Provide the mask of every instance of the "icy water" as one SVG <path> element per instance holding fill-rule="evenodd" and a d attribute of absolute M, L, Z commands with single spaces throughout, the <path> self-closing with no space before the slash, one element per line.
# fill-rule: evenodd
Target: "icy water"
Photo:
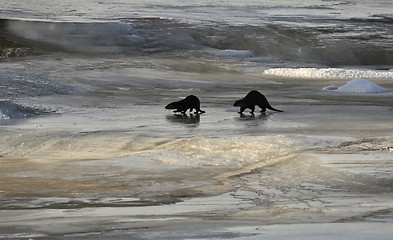
<path fill-rule="evenodd" d="M 391 1 L 329 1 L 317 0 L 295 1 L 142 1 L 135 3 L 128 1 L 0 1 L 0 239 L 339 239 L 391 239 L 393 232 L 393 91 L 393 6 Z M 260 113 L 258 106 L 254 116 L 247 109 L 242 116 L 232 104 L 254 89 L 263 93 L 273 107 L 285 111 Z M 180 100 L 191 94 L 199 97 L 203 114 L 176 114 L 164 108 L 168 103 Z"/>

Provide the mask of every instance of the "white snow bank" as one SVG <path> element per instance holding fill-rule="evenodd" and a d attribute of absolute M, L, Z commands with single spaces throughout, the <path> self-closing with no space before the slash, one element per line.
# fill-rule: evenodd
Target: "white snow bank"
<path fill-rule="evenodd" d="M 323 90 L 332 90 L 337 92 L 354 93 L 378 93 L 389 92 L 389 90 L 378 85 L 370 81 L 363 79 L 355 79 L 350 81 L 346 84 L 340 87 L 335 86 L 333 85 L 323 88 Z"/>
<path fill-rule="evenodd" d="M 273 69 L 268 69 L 264 71 L 264 75 L 269 75 L 282 77 L 303 78 L 317 78 L 340 79 L 342 78 L 359 79 L 369 78 L 374 79 L 393 79 L 393 71 L 368 70 L 345 69 L 337 68 L 271 68 Z"/>

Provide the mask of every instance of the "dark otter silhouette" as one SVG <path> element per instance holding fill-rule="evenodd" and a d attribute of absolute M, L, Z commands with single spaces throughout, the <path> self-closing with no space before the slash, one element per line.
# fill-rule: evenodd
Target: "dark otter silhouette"
<path fill-rule="evenodd" d="M 191 114 L 194 108 L 197 115 L 200 111 L 200 113 L 205 113 L 205 111 L 202 111 L 200 108 L 200 103 L 199 98 L 193 95 L 190 95 L 185 98 L 185 99 L 175 102 L 173 102 L 169 104 L 164 108 L 169 109 L 177 109 L 173 112 L 180 112 L 184 115 L 189 108 Z"/>
<path fill-rule="evenodd" d="M 272 107 L 269 103 L 265 96 L 261 93 L 255 90 L 252 90 L 242 99 L 235 102 L 234 105 L 240 107 L 240 114 L 243 114 L 243 111 L 247 108 L 251 109 L 251 114 L 253 114 L 255 109 L 255 105 L 259 106 L 262 109 L 261 112 L 265 112 L 267 108 L 268 109 L 279 112 L 284 112 L 281 110 L 279 110 Z"/>

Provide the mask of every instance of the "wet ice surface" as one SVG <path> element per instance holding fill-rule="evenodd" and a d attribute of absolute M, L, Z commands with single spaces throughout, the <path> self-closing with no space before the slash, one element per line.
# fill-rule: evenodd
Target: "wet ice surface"
<path fill-rule="evenodd" d="M 165 239 L 176 239 L 175 235 L 198 238 L 231 237 L 242 239 L 256 239 L 262 235 L 287 239 L 293 237 L 271 229 L 280 228 L 291 228 L 298 224 L 316 223 L 314 233 L 327 238 L 327 226 L 342 223 L 356 233 L 365 221 L 380 230 L 380 239 L 384 239 L 392 231 L 385 225 L 391 223 L 392 215 L 391 187 L 392 155 L 391 125 L 389 121 L 392 117 L 388 107 L 352 105 L 344 109 L 337 105 L 310 105 L 306 107 L 302 104 L 280 106 L 286 112 L 239 116 L 235 107 L 214 106 L 210 101 L 202 105 L 208 113 L 199 115 L 175 115 L 163 108 L 164 104 L 133 104 L 121 107 L 99 107 L 68 110 L 61 114 L 28 119 L 16 125 L 3 127 L 2 144 L 2 202 L 1 217 L 3 238 L 21 236 L 25 238 L 55 237 L 78 239 L 116 238 L 123 239 L 132 236 L 140 239 L 161 236 Z M 204 223 L 201 218 L 212 221 L 210 225 Z"/>
<path fill-rule="evenodd" d="M 44 59 L 32 60 L 28 65 L 49 72 L 50 77 L 63 83 L 56 86 L 79 90 L 44 95 L 39 90 L 36 97 L 21 97 L 12 100 L 12 104 L 23 106 L 22 110 L 42 106 L 48 113 L 22 117 L 15 122 L 1 118 L 0 153 L 0 192 L 1 196 L 0 221 L 0 238 L 127 239 L 159 238 L 163 239 L 204 238 L 222 238 L 255 239 L 266 236 L 294 239 L 292 234 L 285 235 L 285 230 L 313 228 L 309 235 L 301 231 L 298 238 L 316 235 L 327 238 L 329 226 L 367 235 L 363 224 L 378 228 L 372 232 L 383 239 L 391 233 L 392 205 L 392 130 L 391 92 L 367 95 L 320 91 L 327 84 L 325 80 L 311 82 L 307 80 L 261 78 L 260 71 L 246 65 L 242 74 L 224 69 L 242 69 L 236 62 L 212 63 L 210 67 L 221 72 L 197 74 L 157 69 L 163 61 L 171 67 L 188 67 L 195 62 L 180 63 L 175 60 L 151 60 L 139 59 L 129 62 L 122 58 L 105 61 L 98 59 L 79 59 L 78 68 L 72 71 L 74 65 L 68 58 L 52 61 Z M 232 104 L 254 88 L 262 90 L 274 107 L 284 109 L 283 113 L 272 112 L 250 115 L 248 109 L 242 117 Z M 200 98 L 205 115 L 176 115 L 163 107 L 168 103 L 179 100 L 189 94 L 195 94 Z M 27 94 L 30 84 L 19 84 L 19 90 Z M 244 73 L 246 77 L 243 85 L 235 84 Z M 342 80 L 333 80 L 328 84 L 342 85 Z M 379 84 L 392 88 L 384 79 Z M 342 231 L 337 231 L 338 236 L 348 236 Z M 70 78 L 61 79 L 66 72 Z M 144 65 L 155 65 L 147 70 Z"/>

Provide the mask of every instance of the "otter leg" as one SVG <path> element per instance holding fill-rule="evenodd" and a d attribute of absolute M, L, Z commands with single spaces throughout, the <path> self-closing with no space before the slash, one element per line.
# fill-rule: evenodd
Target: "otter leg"
<path fill-rule="evenodd" d="M 251 112 L 250 112 L 253 116 L 254 114 L 255 106 L 251 107 L 250 106 Z"/>
<path fill-rule="evenodd" d="M 204 113 L 206 112 L 200 109 L 201 108 L 196 108 L 196 112 L 194 113 L 198 114 L 200 111 L 200 113 Z"/>
<path fill-rule="evenodd" d="M 243 111 L 247 108 L 241 107 L 240 106 L 240 111 L 237 113 L 242 114 L 243 114 Z"/>
<path fill-rule="evenodd" d="M 260 113 L 261 111 L 261 113 L 266 112 L 266 107 L 262 106 L 263 105 L 258 105 L 261 109 Z"/>

